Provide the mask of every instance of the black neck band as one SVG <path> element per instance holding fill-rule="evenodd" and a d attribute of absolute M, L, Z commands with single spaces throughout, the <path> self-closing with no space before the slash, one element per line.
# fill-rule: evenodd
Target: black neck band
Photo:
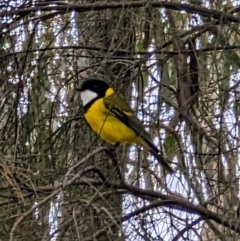
<path fill-rule="evenodd" d="M 88 110 L 92 105 L 95 101 L 101 98 L 100 96 L 99 96 L 95 98 L 89 102 L 84 106 L 84 112 L 86 113 Z"/>

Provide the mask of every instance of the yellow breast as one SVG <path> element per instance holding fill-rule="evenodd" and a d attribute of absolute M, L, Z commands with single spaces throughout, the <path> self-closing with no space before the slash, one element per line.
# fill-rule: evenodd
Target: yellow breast
<path fill-rule="evenodd" d="M 110 114 L 109 110 L 105 108 L 103 101 L 103 99 L 100 99 L 95 101 L 93 105 L 89 108 L 85 114 L 85 117 L 87 121 L 90 125 L 94 131 L 96 133 L 104 140 L 112 144 L 121 143 L 133 143 L 137 140 L 137 136 L 133 130 L 129 128 L 123 123 L 120 121 L 114 116 Z"/>

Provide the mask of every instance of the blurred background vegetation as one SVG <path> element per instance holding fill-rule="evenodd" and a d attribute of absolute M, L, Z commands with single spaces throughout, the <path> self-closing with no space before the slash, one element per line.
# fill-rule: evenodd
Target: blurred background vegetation
<path fill-rule="evenodd" d="M 239 205 L 239 171 L 240 109 L 239 105 L 240 95 L 240 34 L 240 4 L 239 0 L 133 1 L 108 0 L 104 1 L 89 1 L 5 0 L 0 2 L 0 191 L 0 241 L 95 240 L 150 240 L 240 240 Z M 115 153 L 89 129 L 84 119 L 79 93 L 74 91 L 74 84 L 79 85 L 86 76 L 96 76 L 108 82 L 127 98 L 153 138 L 176 171 L 173 176 L 166 175 L 154 159 L 136 146 L 119 147 Z"/>

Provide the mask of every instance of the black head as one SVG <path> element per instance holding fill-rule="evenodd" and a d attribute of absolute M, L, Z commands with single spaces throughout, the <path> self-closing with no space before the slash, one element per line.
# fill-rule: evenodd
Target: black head
<path fill-rule="evenodd" d="M 90 79 L 85 79 L 80 88 L 75 88 L 76 90 L 81 92 L 81 98 L 84 106 L 97 99 L 100 98 L 104 97 L 108 88 L 110 87 L 107 83 L 101 80 L 92 78 L 93 79 L 88 78 Z"/>
<path fill-rule="evenodd" d="M 89 90 L 96 93 L 100 96 L 103 97 L 105 95 L 106 91 L 109 87 L 109 85 L 105 82 L 101 80 L 97 79 L 85 79 L 80 88 L 81 89 L 75 89 L 78 90 L 81 92 L 86 91 L 84 90 Z"/>

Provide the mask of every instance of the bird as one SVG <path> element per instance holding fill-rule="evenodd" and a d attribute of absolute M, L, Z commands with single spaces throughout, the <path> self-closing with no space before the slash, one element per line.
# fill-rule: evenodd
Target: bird
<path fill-rule="evenodd" d="M 85 78 L 80 87 L 75 86 L 75 90 L 80 92 L 80 97 L 82 101 L 85 119 L 95 133 L 103 140 L 113 145 L 125 144 L 127 143 L 132 144 L 136 144 L 144 148 L 154 156 L 166 171 L 172 174 L 173 170 L 163 156 L 159 152 L 158 148 L 154 145 L 148 132 L 144 129 L 144 125 L 142 123 L 137 117 L 124 97 L 120 94 L 106 82 L 97 78 Z"/>

